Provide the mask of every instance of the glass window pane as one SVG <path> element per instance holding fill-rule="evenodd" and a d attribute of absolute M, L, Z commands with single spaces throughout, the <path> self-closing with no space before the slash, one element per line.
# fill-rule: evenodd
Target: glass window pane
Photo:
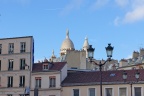
<path fill-rule="evenodd" d="M 141 87 L 136 87 L 134 88 L 135 92 L 135 96 L 141 96 Z"/>
<path fill-rule="evenodd" d="M 79 89 L 73 89 L 73 92 L 74 96 L 79 96 Z"/>
<path fill-rule="evenodd" d="M 119 88 L 119 96 L 126 96 L 126 88 Z"/>
<path fill-rule="evenodd" d="M 106 88 L 106 96 L 112 96 L 112 88 Z"/>
<path fill-rule="evenodd" d="M 95 88 L 89 88 L 89 96 L 95 96 Z"/>

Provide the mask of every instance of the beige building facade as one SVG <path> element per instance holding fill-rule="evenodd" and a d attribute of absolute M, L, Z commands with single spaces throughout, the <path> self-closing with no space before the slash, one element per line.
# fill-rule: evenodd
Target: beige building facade
<path fill-rule="evenodd" d="M 100 86 L 98 85 L 87 85 L 85 86 L 77 86 L 63 87 L 62 96 L 100 96 Z M 114 85 L 116 84 L 112 85 L 114 84 L 109 85 L 103 84 L 102 88 L 103 92 L 102 96 L 131 96 L 131 89 L 131 85 L 129 84 L 118 84 Z M 138 88 L 138 91 L 139 89 L 141 95 L 139 95 L 140 96 L 144 96 L 144 84 L 133 84 L 132 89 L 132 94 L 133 94 L 132 96 L 139 96 L 137 95 L 135 94 L 139 94 L 136 92 Z M 75 95 L 75 94 L 79 94 L 80 95 Z M 109 90 L 109 94 L 108 92 Z"/>
<path fill-rule="evenodd" d="M 139 69 L 143 69 L 144 67 L 144 48 L 141 48 L 139 52 L 138 51 L 134 51 L 132 54 L 132 58 L 125 59 L 121 59 L 119 63 L 119 67 L 116 69 L 121 70 L 126 70 Z"/>
<path fill-rule="evenodd" d="M 30 96 L 62 96 L 61 93 L 62 90 L 61 83 L 66 77 L 67 75 L 67 63 L 65 62 L 57 62 L 51 63 L 46 60 L 43 62 L 36 63 L 33 65 L 33 69 L 31 79 L 31 89 Z"/>
<path fill-rule="evenodd" d="M 144 96 L 144 79 L 142 74 L 144 73 L 144 70 L 142 69 L 137 71 L 135 70 L 125 70 L 125 71 L 127 74 L 127 78 L 125 81 L 123 78 L 123 72 L 125 72 L 121 70 L 111 71 L 103 71 L 102 76 L 102 96 Z M 100 96 L 100 80 L 99 75 L 100 77 L 100 72 L 93 71 L 87 72 L 86 72 L 82 71 L 84 72 L 72 72 L 68 73 L 68 75 L 64 81 L 63 80 L 62 87 L 62 96 Z M 139 72 L 140 75 L 138 80 L 135 77 L 135 72 Z"/>
<path fill-rule="evenodd" d="M 34 50 L 33 45 L 34 43 L 33 38 L 32 36 L 28 36 L 26 37 L 22 37 L 8 38 L 4 38 L 0 39 L 0 74 L 0 96 L 22 96 L 29 95 L 30 85 L 31 81 L 30 80 L 31 73 L 31 69 L 33 62 L 33 58 Z"/>

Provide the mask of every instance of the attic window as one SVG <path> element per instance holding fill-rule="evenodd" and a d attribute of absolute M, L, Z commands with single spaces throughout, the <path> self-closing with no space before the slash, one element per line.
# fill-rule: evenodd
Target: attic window
<path fill-rule="evenodd" d="M 43 70 L 48 70 L 48 64 L 44 64 L 43 66 Z"/>
<path fill-rule="evenodd" d="M 116 74 L 115 73 L 111 73 L 110 76 L 110 77 L 114 77 Z"/>

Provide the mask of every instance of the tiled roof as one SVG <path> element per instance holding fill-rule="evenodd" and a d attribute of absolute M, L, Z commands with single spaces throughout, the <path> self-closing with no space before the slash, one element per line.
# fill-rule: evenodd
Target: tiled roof
<path fill-rule="evenodd" d="M 99 84 L 100 80 L 100 71 L 94 71 L 84 72 L 80 72 L 76 71 L 78 72 L 72 72 L 68 73 L 67 77 L 66 78 L 62 83 L 62 86 L 67 86 L 82 85 L 97 84 Z M 113 84 L 124 83 L 123 77 L 123 73 L 124 71 L 122 70 L 117 70 L 113 71 L 102 71 L 102 80 L 103 84 Z M 135 74 L 136 70 L 125 70 L 126 74 L 127 72 L 127 79 L 125 83 L 128 83 L 134 81 L 132 82 L 136 82 L 137 81 L 135 77 Z M 139 73 L 140 71 L 140 76 L 139 81 L 144 81 L 144 70 L 142 69 L 138 70 Z"/>
<path fill-rule="evenodd" d="M 49 69 L 47 71 L 59 71 L 65 66 L 66 62 L 56 62 L 50 63 L 46 62 L 43 62 L 39 63 L 34 63 L 33 65 L 32 72 L 41 72 L 46 72 L 46 70 L 44 71 L 43 68 L 43 64 L 47 64 L 51 65 Z"/>

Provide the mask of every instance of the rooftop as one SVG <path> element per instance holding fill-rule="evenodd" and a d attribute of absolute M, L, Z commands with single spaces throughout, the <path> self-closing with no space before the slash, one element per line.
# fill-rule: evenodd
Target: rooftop
<path fill-rule="evenodd" d="M 101 83 L 99 83 L 100 81 L 100 71 L 88 71 L 90 72 L 86 71 L 88 72 L 69 72 L 65 80 L 62 82 L 62 86 L 69 86 L 84 85 L 99 84 Z M 124 70 L 116 70 L 114 71 L 102 71 L 102 80 L 103 84 L 116 84 L 120 83 L 118 84 L 124 83 L 123 76 L 123 74 Z M 135 77 L 135 74 L 136 70 L 125 70 L 125 71 L 127 74 L 127 79 L 125 83 L 128 83 L 132 81 L 134 82 L 138 82 L 137 81 Z M 139 69 L 138 71 L 140 74 L 139 82 L 144 81 L 144 75 L 141 74 L 144 74 L 144 70 L 143 69 Z"/>
<path fill-rule="evenodd" d="M 65 66 L 66 62 L 52 62 L 54 63 L 46 62 L 41 62 L 39 63 L 34 63 L 33 65 L 32 72 L 45 72 L 45 70 L 43 70 L 43 66 L 44 64 L 48 64 L 51 65 L 49 69 L 46 71 L 59 71 Z"/>

